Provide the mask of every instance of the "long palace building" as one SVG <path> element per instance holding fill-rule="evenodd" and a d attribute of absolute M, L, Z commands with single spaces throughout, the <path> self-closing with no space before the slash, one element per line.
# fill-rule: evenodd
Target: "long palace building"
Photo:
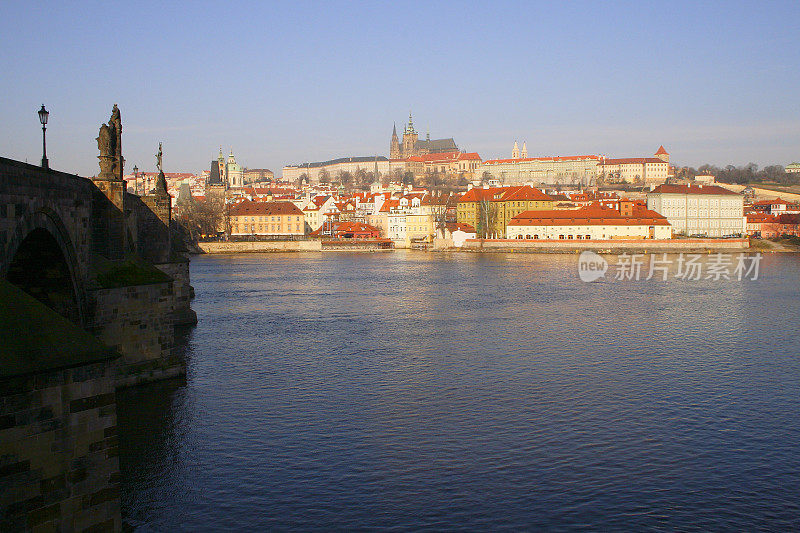
<path fill-rule="evenodd" d="M 662 145 L 653 157 L 613 159 L 598 155 L 558 156 L 550 157 L 528 157 L 526 144 L 521 151 L 515 141 L 511 158 L 486 160 L 477 169 L 477 175 L 495 178 L 505 185 L 519 185 L 527 183 L 554 185 L 580 184 L 587 185 L 595 184 L 601 178 L 607 183 L 625 183 L 660 184 L 665 182 L 669 174 L 669 155 Z"/>

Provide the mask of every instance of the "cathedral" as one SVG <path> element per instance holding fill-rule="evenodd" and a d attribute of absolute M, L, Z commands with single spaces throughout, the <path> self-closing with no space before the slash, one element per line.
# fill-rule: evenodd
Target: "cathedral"
<path fill-rule="evenodd" d="M 396 129 L 396 124 L 393 128 L 393 131 L 390 143 L 390 159 L 406 159 L 412 156 L 449 152 L 457 152 L 458 148 L 453 138 L 431 140 L 429 133 L 424 140 L 419 140 L 418 135 L 414 127 L 412 117 L 410 112 L 408 122 L 403 133 L 402 144 L 399 140 Z"/>

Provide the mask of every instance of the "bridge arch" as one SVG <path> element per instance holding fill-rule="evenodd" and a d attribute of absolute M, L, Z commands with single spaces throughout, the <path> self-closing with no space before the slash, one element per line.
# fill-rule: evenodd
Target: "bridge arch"
<path fill-rule="evenodd" d="M 36 211 L 22 216 L 7 244 L 2 263 L 2 276 L 59 313 L 80 326 L 85 326 L 86 310 L 85 288 L 75 249 L 69 232 L 56 212 L 46 207 L 42 207 Z"/>

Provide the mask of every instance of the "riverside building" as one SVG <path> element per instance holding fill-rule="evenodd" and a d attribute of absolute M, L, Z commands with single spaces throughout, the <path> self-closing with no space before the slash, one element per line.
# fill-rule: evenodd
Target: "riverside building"
<path fill-rule="evenodd" d="M 647 194 L 647 208 L 657 212 L 666 217 L 676 233 L 690 236 L 695 235 L 713 237 L 741 234 L 745 233 L 746 223 L 743 210 L 744 197 L 725 188 L 713 185 L 674 185 L 662 184 Z"/>
<path fill-rule="evenodd" d="M 292 203 L 287 201 L 275 202 L 258 202 L 246 200 L 232 206 L 229 211 L 232 236 L 296 236 L 305 234 L 304 212 Z"/>
<path fill-rule="evenodd" d="M 654 211 L 640 207 L 629 201 L 621 201 L 619 210 L 603 207 L 598 203 L 575 210 L 559 210 L 527 211 L 514 217 L 507 226 L 507 239 L 557 240 L 602 240 L 625 239 L 670 239 L 672 235 L 671 227 L 667 219 Z"/>

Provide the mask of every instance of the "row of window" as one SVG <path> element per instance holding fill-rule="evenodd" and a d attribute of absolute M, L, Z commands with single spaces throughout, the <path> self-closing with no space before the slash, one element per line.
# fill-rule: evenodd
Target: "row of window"
<path fill-rule="evenodd" d="M 566 235 L 562 234 L 557 237 L 562 240 L 570 240 L 574 239 L 581 240 L 590 240 L 592 235 L 571 235 L 573 234 Z M 519 234 L 515 239 L 537 240 L 540 238 L 538 234 L 535 234 L 532 236 L 529 234 L 524 236 Z M 550 236 L 544 236 L 543 239 L 550 239 Z M 603 235 L 603 239 L 607 236 Z"/>
<path fill-rule="evenodd" d="M 245 224 L 243 225 L 233 225 L 233 233 L 240 233 L 240 227 L 242 232 L 264 232 L 268 231 L 273 233 L 278 232 L 292 232 L 292 224 L 287 224 L 285 231 L 281 224 Z M 295 224 L 295 228 L 294 231 L 298 232 L 302 231 L 301 224 Z"/>
<path fill-rule="evenodd" d="M 243 222 L 260 222 L 271 221 L 273 222 L 277 220 L 275 216 L 270 217 L 264 216 L 254 217 L 256 216 L 249 216 L 251 217 L 244 216 L 246 217 L 234 217 L 238 219 L 243 218 Z M 283 216 L 278 216 L 278 222 L 281 222 L 283 220 Z M 295 220 L 299 222 L 301 217 L 296 215 Z M 291 221 L 291 216 L 287 216 L 287 221 Z M 265 220 L 269 218 L 271 220 Z"/>

